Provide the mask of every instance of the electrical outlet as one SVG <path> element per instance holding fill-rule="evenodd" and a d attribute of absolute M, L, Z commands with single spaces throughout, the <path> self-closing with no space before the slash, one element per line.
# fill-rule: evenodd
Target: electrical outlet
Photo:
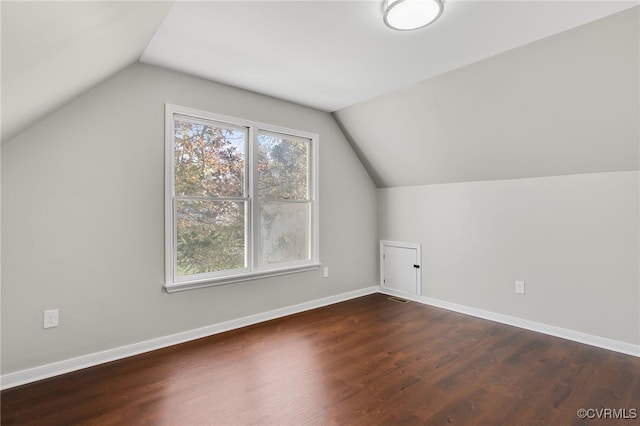
<path fill-rule="evenodd" d="M 57 309 L 53 309 L 55 310 L 50 310 L 44 311 L 44 322 L 43 326 L 45 329 L 48 328 L 57 327 L 59 324 L 59 310 Z"/>
<path fill-rule="evenodd" d="M 328 267 L 324 267 L 323 272 L 323 276 L 324 278 L 328 278 L 329 276 L 329 269 Z"/>
<path fill-rule="evenodd" d="M 523 281 L 515 281 L 515 293 L 520 294 L 525 294 L 525 282 Z"/>

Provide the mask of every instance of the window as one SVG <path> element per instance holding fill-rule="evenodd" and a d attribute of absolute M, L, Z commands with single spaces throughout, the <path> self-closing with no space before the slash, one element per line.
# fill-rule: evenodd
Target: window
<path fill-rule="evenodd" d="M 318 257 L 317 149 L 318 135 L 213 114 L 172 105 L 166 105 L 166 236 L 166 288 L 169 292 L 314 269 L 319 266 Z"/>

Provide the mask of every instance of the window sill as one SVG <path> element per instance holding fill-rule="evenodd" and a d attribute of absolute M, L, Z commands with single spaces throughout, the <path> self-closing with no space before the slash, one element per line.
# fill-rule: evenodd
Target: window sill
<path fill-rule="evenodd" d="M 264 278 L 291 274 L 316 270 L 320 268 L 321 263 L 314 263 L 305 265 L 266 271 L 241 274 L 216 278 L 210 278 L 201 280 L 176 283 L 169 283 L 164 285 L 165 290 L 169 293 L 177 292 L 195 289 L 215 286 Z"/>

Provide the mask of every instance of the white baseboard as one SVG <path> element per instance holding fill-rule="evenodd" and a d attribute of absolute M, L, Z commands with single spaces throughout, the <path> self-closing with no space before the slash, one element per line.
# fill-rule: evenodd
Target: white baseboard
<path fill-rule="evenodd" d="M 301 312 L 379 292 L 378 286 L 371 287 L 327 297 L 307 302 L 208 326 L 171 335 L 153 339 L 99 352 L 7 374 L 0 377 L 0 389 L 6 389 L 112 361 L 128 357 L 220 333 Z"/>
<path fill-rule="evenodd" d="M 380 287 L 379 292 L 409 300 L 480 318 L 529 330 L 565 339 L 601 348 L 637 357 L 640 357 L 640 345 L 636 345 L 602 337 L 562 328 L 501 314 L 457 304 L 423 296 L 412 295 Z"/>
<path fill-rule="evenodd" d="M 377 286 L 358 290 L 311 301 L 200 328 L 86 355 L 0 376 L 0 389 L 6 389 L 131 356 L 247 326 L 313 309 L 371 294 L 378 292 L 484 319 L 550 335 L 633 356 L 640 357 L 640 346 L 549 325 L 457 304 L 423 296 L 410 295 Z"/>

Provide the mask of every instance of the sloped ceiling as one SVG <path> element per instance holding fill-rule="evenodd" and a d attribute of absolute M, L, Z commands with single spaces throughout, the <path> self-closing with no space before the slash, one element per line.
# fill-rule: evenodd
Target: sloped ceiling
<path fill-rule="evenodd" d="M 637 7 L 409 86 L 386 95 L 342 109 L 334 114 L 378 187 L 388 187 L 619 171 L 638 170 L 640 159 L 640 8 Z"/>
<path fill-rule="evenodd" d="M 328 1 L 216 1 L 176 2 L 142 56 L 141 61 L 261 93 L 330 112 L 358 103 L 448 71 L 622 10 L 634 2 L 602 1 L 523 1 L 447 0 L 444 13 L 435 25 L 413 32 L 398 32 L 387 28 L 382 21 L 382 0 Z"/>
<path fill-rule="evenodd" d="M 138 60 L 171 6 L 171 2 L 85 1 L 2 1 L 0 5 L 2 17 L 2 142 L 6 141 L 91 87 Z"/>
<path fill-rule="evenodd" d="M 547 133 L 512 136 L 518 123 L 530 130 L 532 123 L 515 114 L 512 102 L 525 103 L 538 88 L 536 84 L 518 85 L 518 79 L 558 73 L 558 78 L 571 80 L 579 65 L 527 69 L 530 65 L 515 66 L 518 59 L 506 61 L 506 70 L 493 80 L 484 78 L 500 67 L 485 65 L 498 58 L 547 41 L 542 39 L 638 5 L 638 1 L 522 1 L 447 0 L 444 15 L 436 24 L 415 32 L 394 32 L 382 24 L 381 0 L 301 1 L 142 1 L 80 1 L 62 2 L 2 1 L 2 143 L 88 89 L 135 61 L 161 66 L 331 112 L 336 116 L 378 186 L 389 186 L 569 173 L 573 171 L 630 167 L 617 160 L 588 167 L 575 167 L 575 158 L 587 156 L 575 150 L 578 139 L 593 128 L 577 132 L 562 131 L 538 150 L 539 140 L 557 129 L 547 125 Z M 532 98 L 532 108 L 525 108 L 531 118 L 544 111 L 538 122 L 560 122 L 569 105 L 549 109 L 540 96 Z M 609 97 L 599 86 L 593 95 L 603 103 L 623 102 L 615 108 L 633 110 L 633 101 Z M 481 99 L 504 96 L 507 90 L 520 96 L 492 102 L 493 115 Z M 628 45 L 622 49 L 612 46 L 611 70 L 620 65 L 617 54 L 627 54 Z M 622 113 L 624 123 L 606 118 L 607 125 L 626 130 L 629 126 L 628 114 Z M 588 116 L 574 116 L 566 126 L 594 120 L 600 109 Z M 548 167 L 550 145 L 563 154 L 553 167 Z M 590 91 L 583 86 L 573 86 L 561 93 L 561 97 Z M 556 97 L 555 89 L 547 87 L 539 93 Z M 562 52 L 541 59 L 562 61 Z M 412 158 L 408 163 L 393 160 L 400 155 Z M 602 76 L 613 71 L 597 67 Z M 482 94 L 484 84 L 494 92 Z M 612 31 L 624 40 L 630 35 Z"/>

